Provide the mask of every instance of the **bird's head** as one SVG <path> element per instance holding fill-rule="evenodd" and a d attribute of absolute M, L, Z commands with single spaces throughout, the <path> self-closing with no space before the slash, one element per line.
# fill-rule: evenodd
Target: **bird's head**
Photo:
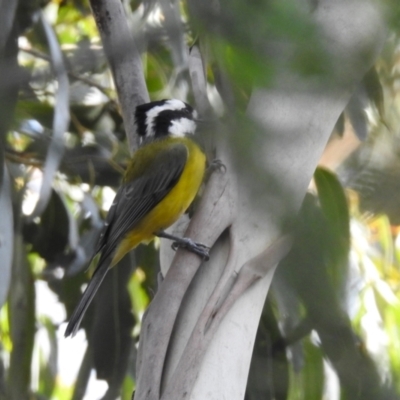
<path fill-rule="evenodd" d="M 135 121 L 139 138 L 140 144 L 167 136 L 176 137 L 183 137 L 189 134 L 194 134 L 196 127 L 195 119 L 197 115 L 196 111 L 188 104 L 180 100 L 174 99 L 149 102 L 136 107 L 135 116 Z"/>

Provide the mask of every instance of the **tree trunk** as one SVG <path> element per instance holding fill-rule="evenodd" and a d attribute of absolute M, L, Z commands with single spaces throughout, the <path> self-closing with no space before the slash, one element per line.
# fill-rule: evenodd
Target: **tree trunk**
<path fill-rule="evenodd" d="M 385 36 L 380 10 L 369 1 L 319 1 L 312 15 L 331 61 L 333 74 L 317 80 L 294 76 L 284 70 L 275 87 L 254 90 L 248 108 L 248 114 L 258 125 L 258 129 L 251 138 L 255 140 L 251 159 L 245 158 L 241 149 L 235 147 L 231 134 L 224 134 L 229 128 L 220 128 L 217 155 L 226 166 L 226 172 L 218 171 L 212 175 L 200 204 L 185 234 L 197 241 L 213 246 L 210 262 L 202 264 L 196 256 L 180 250 L 174 257 L 165 279 L 150 306 L 142 325 L 138 362 L 136 400 L 221 399 L 243 399 L 253 345 L 259 319 L 276 264 L 290 247 L 290 238 L 283 233 L 283 222 L 290 220 L 299 209 L 319 159 L 337 120 L 347 103 L 356 85 L 377 57 Z M 162 259 L 164 267 L 170 265 L 171 257 L 166 249 Z M 238 135 L 249 134 L 242 130 Z M 175 230 L 184 230 L 178 225 Z"/>

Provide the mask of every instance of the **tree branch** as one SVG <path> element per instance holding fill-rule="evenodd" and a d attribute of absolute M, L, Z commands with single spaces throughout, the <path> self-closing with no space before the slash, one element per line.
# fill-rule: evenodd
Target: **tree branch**
<path fill-rule="evenodd" d="M 207 82 L 201 53 L 199 48 L 196 44 L 190 49 L 189 62 L 188 60 L 189 67 L 189 71 L 192 84 L 192 88 L 194 95 L 195 103 L 197 112 L 199 113 L 201 117 L 206 117 L 212 115 L 213 111 L 210 103 L 207 96 L 207 89 L 206 91 Z"/>
<path fill-rule="evenodd" d="M 293 70 L 283 68 L 282 77 L 273 88 L 255 90 L 250 100 L 248 114 L 259 127 L 254 133 L 251 157 L 245 158 L 242 139 L 236 147 L 232 135 L 250 135 L 251 125 L 246 125 L 246 131 L 230 126 L 228 136 L 222 131 L 214 132 L 219 138 L 218 156 L 228 168 L 226 174 L 213 174 L 198 208 L 185 235 L 208 245 L 216 243 L 211 252 L 211 260 L 199 269 L 200 261 L 196 256 L 181 251 L 176 254 L 163 282 L 150 307 L 143 323 L 139 353 L 136 400 L 216 399 L 227 398 L 234 400 L 243 399 L 255 335 L 263 305 L 273 274 L 257 275 L 256 270 L 263 265 L 268 267 L 265 271 L 273 271 L 272 263 L 278 261 L 270 255 L 268 247 L 273 241 L 282 236 L 282 223 L 295 214 L 299 209 L 316 166 L 337 119 L 347 103 L 355 86 L 374 61 L 384 40 L 384 30 L 379 10 L 370 1 L 354 0 L 320 0 L 312 15 L 328 53 L 334 61 L 333 75 L 317 79 L 293 76 Z M 208 318 L 218 311 L 214 322 Z M 240 273 L 235 279 L 235 271 Z"/>
<path fill-rule="evenodd" d="M 276 241 L 262 253 L 245 263 L 242 267 L 239 272 L 234 271 L 227 280 L 221 279 L 200 316 L 196 325 L 189 339 L 185 348 L 184 355 L 177 366 L 171 379 L 168 383 L 167 387 L 161 398 L 166 400 L 169 399 L 184 400 L 192 391 L 201 366 L 207 347 L 213 338 L 223 319 L 236 301 L 241 297 L 246 290 L 269 273 L 273 273 L 274 269 L 280 260 L 287 254 L 291 247 L 292 241 L 290 236 L 284 236 Z"/>
<path fill-rule="evenodd" d="M 78 74 L 68 69 L 67 70 L 67 74 L 72 78 L 80 81 L 88 85 L 96 88 L 109 98 L 110 96 L 110 90 L 102 85 L 87 77 Z M 36 49 L 30 48 L 19 47 L 19 50 L 38 58 L 46 61 L 51 62 L 51 57 L 46 54 Z M 67 63 L 66 65 L 67 69 L 68 67 Z"/>
<path fill-rule="evenodd" d="M 137 365 L 137 385 L 135 400 L 160 398 L 165 360 L 172 333 L 183 299 L 192 280 L 202 263 L 200 257 L 180 249 L 176 254 L 166 276 L 160 288 L 148 309 L 142 324 L 141 337 Z M 196 241 L 212 246 L 221 234 L 230 224 L 235 214 L 234 209 L 230 204 L 230 199 L 234 197 L 229 188 L 233 186 L 229 179 L 233 178 L 227 173 L 222 176 L 216 172 L 211 178 L 200 205 L 185 235 L 192 238 Z M 211 230 L 201 230 L 197 229 L 205 222 L 210 226 Z"/>
<path fill-rule="evenodd" d="M 144 77 L 143 69 L 140 55 L 129 28 L 123 7 L 123 3 L 119 1 L 109 0 L 90 0 L 93 13 L 103 43 L 104 51 L 110 65 L 114 79 L 120 103 L 129 145 L 132 152 L 137 146 L 135 136 L 134 115 L 134 111 L 137 105 L 148 102 L 149 98 Z"/>

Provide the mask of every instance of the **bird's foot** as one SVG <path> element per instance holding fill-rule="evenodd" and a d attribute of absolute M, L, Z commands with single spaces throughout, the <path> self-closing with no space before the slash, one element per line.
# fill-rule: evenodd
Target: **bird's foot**
<path fill-rule="evenodd" d="M 210 164 L 208 167 L 208 171 L 206 171 L 210 174 L 215 171 L 219 171 L 220 172 L 225 173 L 227 169 L 224 163 L 219 159 L 214 159 Z"/>
<path fill-rule="evenodd" d="M 198 243 L 189 238 L 181 238 L 163 231 L 158 231 L 155 235 L 161 238 L 165 238 L 173 241 L 171 248 L 175 251 L 179 248 L 183 248 L 200 256 L 203 260 L 208 261 L 210 257 L 209 256 L 209 252 L 210 248 L 204 244 Z"/>
<path fill-rule="evenodd" d="M 192 239 L 188 238 L 179 238 L 179 239 L 173 242 L 171 246 L 174 251 L 175 251 L 179 248 L 183 248 L 198 255 L 206 261 L 208 261 L 210 257 L 209 252 L 210 248 L 207 246 L 203 244 L 195 242 Z"/>

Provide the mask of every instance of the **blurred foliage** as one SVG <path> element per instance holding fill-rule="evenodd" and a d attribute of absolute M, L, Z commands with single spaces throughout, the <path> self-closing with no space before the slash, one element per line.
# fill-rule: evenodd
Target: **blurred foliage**
<path fill-rule="evenodd" d="M 11 24 L 0 24 L 0 232 L 0 400 L 118 398 L 129 399 L 135 384 L 135 362 L 140 320 L 157 287 L 158 249 L 154 245 L 140 247 L 109 274 L 82 324 L 89 345 L 78 347 L 79 336 L 71 342 L 62 338 L 66 322 L 81 294 L 81 289 L 90 276 L 90 263 L 102 223 L 129 157 L 122 120 L 115 91 L 88 0 L 9 0 L 6 7 L 0 2 L 0 12 Z M 279 267 L 261 319 L 245 399 L 398 399 L 400 392 L 400 211 L 400 128 L 400 32 L 398 22 L 400 7 L 396 0 L 385 0 L 391 32 L 381 57 L 361 82 L 335 128 L 342 135 L 349 124 L 363 143 L 335 174 L 321 168 L 315 174 L 315 189 L 306 198 L 295 228 L 296 242 L 292 251 Z M 219 116 L 226 110 L 243 116 L 253 84 L 274 85 L 284 65 L 293 73 L 316 78 L 330 73 L 330 61 L 316 35 L 310 14 L 319 2 L 311 1 L 305 8 L 296 1 L 219 1 L 219 8 L 209 7 L 208 3 L 194 1 L 165 3 L 152 0 L 123 2 L 136 40 L 143 54 L 147 86 L 152 99 L 175 97 L 191 100 L 193 96 L 187 70 L 188 46 L 198 39 L 205 58 L 210 102 Z M 250 155 L 257 141 L 243 134 L 240 143 L 241 153 Z M 68 80 L 67 85 L 60 85 L 60 62 Z M 42 185 L 48 185 L 50 195 L 39 199 Z M 62 129 L 59 143 L 56 132 L 61 130 L 60 118 L 68 125 Z M 39 200 L 43 211 L 31 217 Z M 94 369 L 107 388 L 90 373 Z"/>
<path fill-rule="evenodd" d="M 307 195 L 296 225 L 296 237 L 293 249 L 277 269 L 266 307 L 273 306 L 274 314 L 263 314 L 264 324 L 279 320 L 283 337 L 270 344 L 269 355 L 264 361 L 265 372 L 276 360 L 283 347 L 292 363 L 286 368 L 290 374 L 289 397 L 281 397 L 280 392 L 263 376 L 257 381 L 259 394 L 258 398 L 320 399 L 325 398 L 360 399 L 399 399 L 399 342 L 400 283 L 399 264 L 400 224 L 398 182 L 400 177 L 399 150 L 400 129 L 399 74 L 399 35 L 398 24 L 392 32 L 376 65 L 364 78 L 341 117 L 342 132 L 347 131 L 342 140 L 351 132 L 363 141 L 339 168 L 337 177 L 324 169 L 317 170 L 314 177 L 315 190 Z M 313 378 L 315 392 L 306 395 L 308 360 L 316 355 L 315 347 L 323 357 L 322 374 Z M 318 392 L 317 385 L 322 381 L 322 391 Z M 393 10 L 396 14 L 400 8 L 397 3 Z M 255 352 L 252 363 L 258 357 Z"/>

